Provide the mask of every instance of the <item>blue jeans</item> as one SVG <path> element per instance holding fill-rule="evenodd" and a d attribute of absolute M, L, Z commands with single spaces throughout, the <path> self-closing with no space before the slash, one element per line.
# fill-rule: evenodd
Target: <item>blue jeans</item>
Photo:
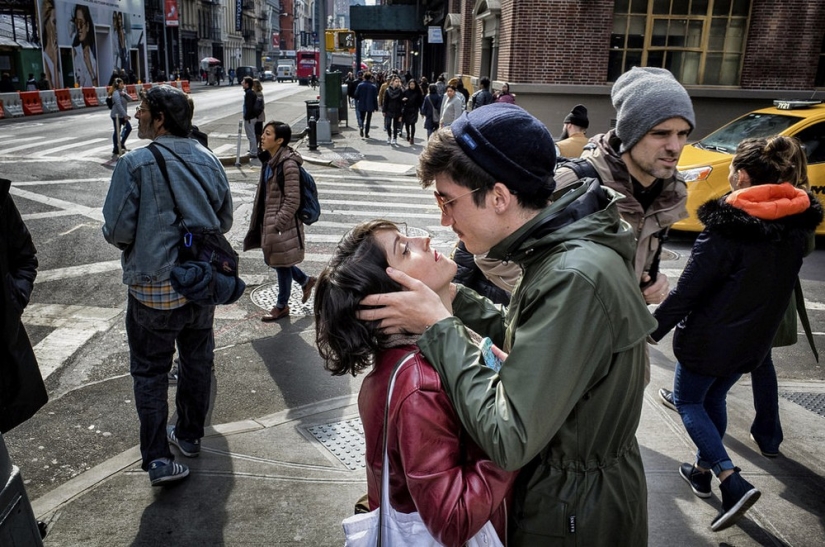
<path fill-rule="evenodd" d="M 113 152 L 115 153 L 119 152 L 120 146 L 125 147 L 126 141 L 132 130 L 130 122 L 124 118 L 114 117 L 116 118 L 112 118 L 114 130 L 112 138 L 113 140 Z M 118 119 L 120 122 L 120 143 L 118 143 Z"/>
<path fill-rule="evenodd" d="M 722 442 L 727 427 L 726 394 L 742 375 L 737 373 L 726 377 L 717 377 L 696 373 L 677 363 L 674 384 L 674 401 L 687 432 L 697 447 L 696 464 L 705 469 L 711 469 L 718 476 L 723 470 L 734 468 Z"/>
<path fill-rule="evenodd" d="M 777 452 L 784 438 L 779 415 L 778 400 L 778 384 L 774 365 L 770 351 L 759 367 L 751 372 L 752 386 L 755 415 L 750 431 L 760 448 L 769 452 Z"/>
<path fill-rule="evenodd" d="M 363 113 L 357 108 L 355 108 L 356 119 L 358 124 L 359 128 L 362 129 L 364 128 L 363 123 Z"/>
<path fill-rule="evenodd" d="M 279 310 L 287 306 L 291 290 L 292 281 L 294 280 L 303 287 L 308 281 L 308 276 L 295 265 L 290 267 L 275 267 L 277 275 L 278 283 L 278 294 L 276 306 Z"/>
<path fill-rule="evenodd" d="M 128 298 L 126 321 L 126 329 L 130 350 L 130 369 L 133 380 L 136 407 L 140 423 L 140 445 L 143 469 L 147 470 L 151 461 L 160 458 L 174 459 L 169 447 L 166 434 L 168 414 L 168 373 L 171 369 L 176 341 L 180 360 L 176 397 L 177 416 L 176 437 L 192 441 L 202 438 L 209 404 L 211 376 L 214 356 L 214 339 L 213 332 L 214 306 L 201 306 L 191 303 L 173 310 L 157 310 L 144 305 L 130 294 Z"/>

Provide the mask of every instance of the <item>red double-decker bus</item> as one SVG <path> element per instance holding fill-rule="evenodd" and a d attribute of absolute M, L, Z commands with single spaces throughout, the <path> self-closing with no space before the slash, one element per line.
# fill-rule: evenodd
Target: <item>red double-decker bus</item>
<path fill-rule="evenodd" d="M 319 51 L 307 51 L 303 50 L 296 52 L 297 64 L 296 75 L 299 85 L 309 85 L 313 74 L 317 78 L 319 75 L 319 69 L 320 65 L 319 60 Z"/>

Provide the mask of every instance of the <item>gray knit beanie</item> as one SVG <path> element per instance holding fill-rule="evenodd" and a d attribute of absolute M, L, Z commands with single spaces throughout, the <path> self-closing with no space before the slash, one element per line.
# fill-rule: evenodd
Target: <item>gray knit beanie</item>
<path fill-rule="evenodd" d="M 472 161 L 513 191 L 531 196 L 541 195 L 549 198 L 555 188 L 553 176 L 556 160 L 555 145 L 549 130 L 536 118 L 520 107 L 510 103 L 493 103 L 487 106 L 464 113 L 451 124 L 450 128 L 458 145 Z"/>
<path fill-rule="evenodd" d="M 630 150 L 653 127 L 670 118 L 680 117 L 687 121 L 692 131 L 695 126 L 695 120 L 692 102 L 684 87 L 674 78 L 671 72 L 665 69 L 648 67 L 634 67 L 619 78 L 615 83 L 611 92 L 612 103 L 617 112 L 616 135 L 621 141 L 620 154 Z"/>

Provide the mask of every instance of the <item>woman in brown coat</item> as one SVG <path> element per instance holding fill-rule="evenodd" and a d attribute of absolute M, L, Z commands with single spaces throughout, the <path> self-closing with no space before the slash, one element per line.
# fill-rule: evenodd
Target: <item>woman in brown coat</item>
<path fill-rule="evenodd" d="M 276 304 L 269 313 L 260 318 L 265 322 L 275 321 L 289 315 L 288 301 L 294 279 L 303 289 L 302 302 L 307 302 L 317 278 L 308 276 L 296 266 L 303 261 L 306 248 L 303 225 L 296 215 L 300 202 L 300 180 L 299 167 L 303 160 L 299 153 L 288 146 L 291 138 L 291 129 L 288 124 L 278 121 L 270 121 L 264 125 L 261 141 L 263 167 L 257 190 L 249 229 L 244 241 L 244 251 L 256 248 L 263 249 L 265 263 L 276 270 L 278 281 L 278 295 Z"/>

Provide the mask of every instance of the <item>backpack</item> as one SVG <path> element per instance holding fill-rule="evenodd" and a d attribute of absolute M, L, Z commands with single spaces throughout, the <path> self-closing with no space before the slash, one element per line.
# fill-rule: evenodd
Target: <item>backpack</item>
<path fill-rule="evenodd" d="M 437 108 L 433 101 L 432 96 L 428 94 L 427 99 L 431 106 L 431 121 L 437 124 L 440 122 L 440 108 Z"/>
<path fill-rule="evenodd" d="M 106 106 L 111 110 L 113 107 L 113 100 L 111 95 L 109 96 L 107 96 L 105 102 L 106 102 Z"/>
<path fill-rule="evenodd" d="M 568 158 L 560 156 L 557 158 L 555 170 L 562 168 L 569 168 L 575 174 L 578 179 L 587 178 L 596 178 L 601 184 L 601 179 L 598 172 L 593 165 L 584 158 Z"/>
<path fill-rule="evenodd" d="M 312 175 L 299 164 L 300 204 L 296 216 L 303 224 L 310 225 L 316 222 L 320 215 L 320 204 L 318 198 L 317 185 Z M 284 188 L 283 165 L 279 163 L 277 180 L 282 193 Z"/>
<path fill-rule="evenodd" d="M 254 107 L 255 115 L 252 117 L 257 118 L 262 113 L 263 113 L 265 108 L 263 96 L 257 96 Z"/>
<path fill-rule="evenodd" d="M 192 125 L 188 134 L 188 137 L 197 141 L 205 148 L 209 149 L 208 142 L 208 137 L 206 134 L 199 130 L 197 126 Z"/>

